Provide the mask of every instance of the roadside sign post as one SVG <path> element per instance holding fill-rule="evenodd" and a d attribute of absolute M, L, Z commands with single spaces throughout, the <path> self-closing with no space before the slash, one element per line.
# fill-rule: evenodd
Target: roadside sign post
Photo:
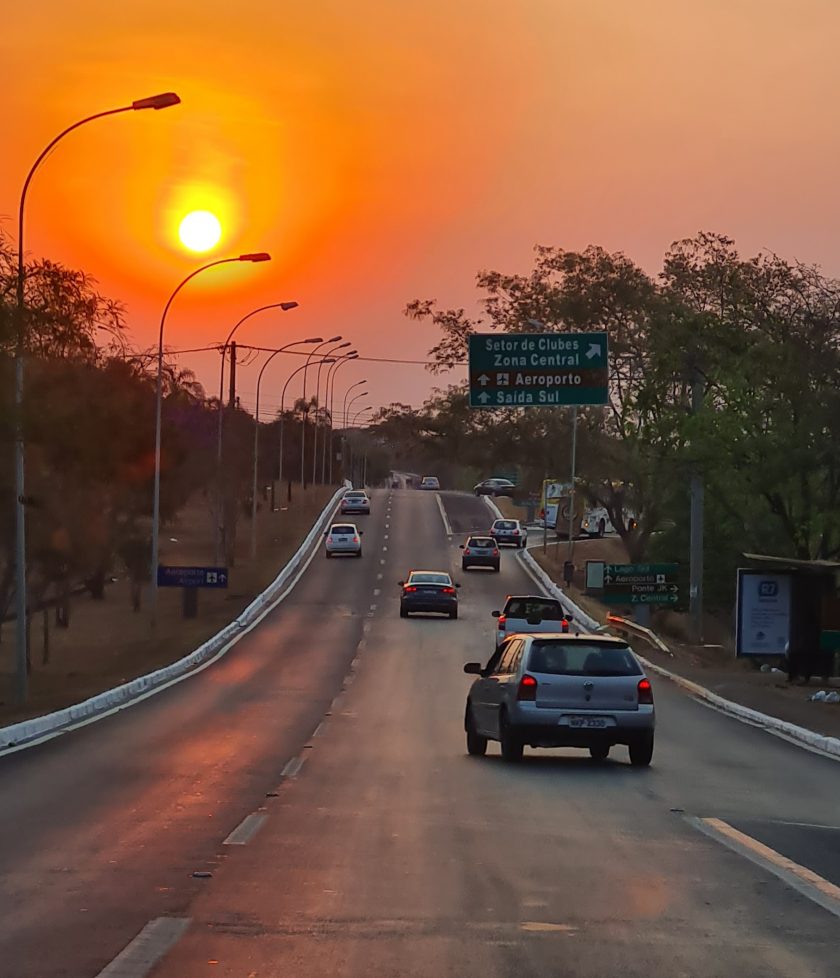
<path fill-rule="evenodd" d="M 471 407 L 493 409 L 508 407 L 551 407 L 607 404 L 608 398 L 608 340 L 606 331 L 584 333 L 558 333 L 474 334 L 469 337 L 469 390 Z"/>
<path fill-rule="evenodd" d="M 678 578 L 679 565 L 675 563 L 663 563 L 659 564 L 604 564 L 603 573 L 603 592 L 602 599 L 605 603 L 647 606 L 654 604 L 659 605 L 675 605 L 678 601 Z"/>
<path fill-rule="evenodd" d="M 182 615 L 184 619 L 195 619 L 198 614 L 198 590 L 203 588 L 216 589 L 226 589 L 228 585 L 228 567 L 157 566 L 157 587 L 176 587 L 182 589 Z"/>

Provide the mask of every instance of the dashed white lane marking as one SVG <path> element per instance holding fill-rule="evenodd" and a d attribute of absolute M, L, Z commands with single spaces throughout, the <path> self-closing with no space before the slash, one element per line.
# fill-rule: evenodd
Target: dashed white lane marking
<path fill-rule="evenodd" d="M 296 777 L 299 773 L 304 763 L 304 758 L 297 756 L 288 760 L 281 773 L 281 778 L 288 779 Z"/>
<path fill-rule="evenodd" d="M 383 579 L 383 575 L 380 571 L 380 573 L 377 573 L 377 580 L 381 580 Z"/>
<path fill-rule="evenodd" d="M 383 545 L 382 550 L 383 552 L 387 552 L 388 548 L 386 545 Z"/>
<path fill-rule="evenodd" d="M 385 533 L 384 535 L 384 539 L 389 539 L 389 534 Z"/>
<path fill-rule="evenodd" d="M 376 603 L 372 603 L 370 606 L 370 610 L 371 612 L 375 611 L 377 606 Z"/>
<path fill-rule="evenodd" d="M 190 924 L 190 918 L 160 917 L 151 920 L 131 942 L 102 970 L 98 974 L 95 978 L 142 978 L 149 973 L 157 963 L 180 939 Z"/>
<path fill-rule="evenodd" d="M 689 817 L 688 821 L 702 832 L 779 878 L 796 890 L 836 916 L 840 917 L 840 888 L 811 870 L 787 858 L 780 853 L 736 829 L 721 819 Z"/>
<path fill-rule="evenodd" d="M 373 595 L 377 598 L 380 594 L 382 589 L 376 588 L 373 590 Z"/>
<path fill-rule="evenodd" d="M 436 493 L 436 499 L 437 503 L 443 523 L 445 532 L 448 537 L 452 537 L 453 533 L 452 528 L 447 515 L 440 495 Z"/>
<path fill-rule="evenodd" d="M 243 820 L 229 835 L 223 842 L 224 845 L 246 845 L 261 827 L 268 817 L 267 813 L 256 812 L 248 815 Z"/>
<path fill-rule="evenodd" d="M 384 565 L 385 563 L 386 562 L 384 558 L 381 558 L 380 561 L 380 565 Z"/>

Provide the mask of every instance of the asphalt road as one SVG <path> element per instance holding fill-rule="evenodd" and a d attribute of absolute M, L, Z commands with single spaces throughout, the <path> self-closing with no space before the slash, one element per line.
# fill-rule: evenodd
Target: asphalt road
<path fill-rule="evenodd" d="M 143 704 L 50 744 L 0 760 L 0 976 L 93 978 L 149 921 L 162 916 L 189 919 L 184 935 L 152 972 L 155 978 L 310 976 L 482 976 L 653 976 L 666 978 L 836 975 L 840 920 L 784 881 L 698 829 L 716 819 L 840 886 L 840 766 L 697 704 L 666 682 L 654 681 L 660 723 L 653 767 L 631 770 L 620 747 L 600 766 L 579 751 L 528 752 L 521 767 L 503 765 L 494 746 L 484 760 L 466 757 L 463 744 L 464 661 L 487 658 L 492 645 L 492 611 L 511 591 L 536 590 L 513 551 L 504 554 L 501 574 L 459 571 L 458 533 L 483 528 L 485 503 L 472 497 L 441 493 L 455 538 L 447 540 L 435 493 L 401 491 L 376 493 L 362 560 L 315 560 L 289 599 L 218 665 Z M 399 619 L 397 582 L 410 567 L 449 568 L 462 583 L 460 619 Z M 223 840 L 251 812 L 265 820 L 246 846 L 223 846 Z M 295 776 L 280 777 L 291 757 Z"/>

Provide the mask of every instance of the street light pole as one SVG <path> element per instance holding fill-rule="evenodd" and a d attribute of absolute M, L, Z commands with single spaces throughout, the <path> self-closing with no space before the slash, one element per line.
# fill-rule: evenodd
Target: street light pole
<path fill-rule="evenodd" d="M 277 355 L 288 350 L 293 346 L 304 344 L 321 343 L 321 338 L 310 338 L 293 342 L 273 351 L 261 367 L 257 378 L 254 433 L 253 460 L 252 500 L 251 513 L 251 530 L 250 553 L 252 560 L 256 555 L 256 503 L 258 472 L 260 394 L 262 377 L 267 367 Z"/>
<path fill-rule="evenodd" d="M 282 390 L 281 396 L 280 419 L 279 471 L 279 481 L 282 485 L 283 477 L 284 447 L 285 407 L 285 397 L 289 384 L 295 376 L 301 372 L 306 370 L 309 362 L 309 357 L 307 361 L 292 372 L 287 379 Z M 323 345 L 323 341 L 316 337 L 316 341 Z"/>
<path fill-rule="evenodd" d="M 168 299 L 161 316 L 157 358 L 154 473 L 151 572 L 151 616 L 152 624 L 156 624 L 157 604 L 157 587 L 158 543 L 160 516 L 160 485 L 162 406 L 163 342 L 166 317 L 170 307 L 176 296 L 187 283 L 202 272 L 219 265 L 236 262 L 261 262 L 271 260 L 267 252 L 243 254 L 239 256 L 216 260 L 200 267 L 185 277 L 178 285 Z"/>
<path fill-rule="evenodd" d="M 333 414 L 335 378 L 338 370 L 344 363 L 358 358 L 358 353 L 355 349 L 336 360 L 336 363 L 328 368 L 326 384 L 326 401 L 328 405 L 329 419 L 329 430 L 328 437 L 325 437 L 322 455 L 322 483 L 332 484 L 332 477 L 334 446 L 333 442 L 334 418 Z M 327 478 L 327 454 L 329 454 L 329 474 Z"/>
<path fill-rule="evenodd" d="M 351 450 L 350 455 L 352 460 L 352 442 L 350 434 L 350 430 L 349 417 L 348 413 L 353 404 L 359 399 L 367 396 L 367 391 L 359 391 L 347 404 L 344 419 L 344 427 L 347 431 L 347 442 Z M 355 484 L 352 470 L 353 466 L 351 460 L 350 469 L 350 480 Z M 364 380 L 359 383 L 365 383 Z"/>
<path fill-rule="evenodd" d="M 313 436 L 313 455 L 312 478 L 312 484 L 316 484 L 318 456 L 318 416 L 320 404 L 320 384 L 321 370 L 324 360 L 319 362 L 316 378 L 315 413 L 315 420 Z M 349 341 L 346 341 L 325 351 L 325 356 L 330 357 L 337 350 L 343 349 L 352 345 Z M 332 369 L 331 365 L 328 370 Z"/>
<path fill-rule="evenodd" d="M 27 192 L 37 170 L 58 142 L 75 130 L 95 120 L 122 113 L 147 109 L 158 110 L 179 104 L 181 100 L 177 94 L 170 92 L 134 101 L 128 105 L 94 114 L 76 122 L 63 130 L 45 147 L 28 171 L 21 192 L 18 211 L 18 242 L 15 317 L 15 378 L 14 401 L 15 431 L 14 459 L 15 479 L 15 522 L 16 696 L 18 703 L 25 704 L 28 694 L 28 662 L 25 479 L 25 443 L 23 425 L 23 407 L 26 339 L 25 306 L 24 221 Z"/>
<path fill-rule="evenodd" d="M 300 470 L 301 488 L 305 489 L 306 485 L 305 478 L 305 444 L 306 422 L 308 414 L 308 408 L 306 402 L 306 387 L 308 366 L 312 356 L 320 351 L 320 347 L 316 347 L 309 355 L 303 367 L 302 402 L 303 406 L 301 426 L 301 457 Z M 321 346 L 325 346 L 329 344 L 338 342 L 343 338 L 340 334 L 322 342 Z"/>
<path fill-rule="evenodd" d="M 221 562 L 224 549 L 226 527 L 225 519 L 224 494 L 222 484 L 222 464 L 224 401 L 224 374 L 226 355 L 232 339 L 239 327 L 251 317 L 261 312 L 271 309 L 278 308 L 285 312 L 297 307 L 298 303 L 293 301 L 268 304 L 253 310 L 241 318 L 230 331 L 221 349 L 221 361 L 219 394 L 217 416 L 217 447 L 216 470 L 217 514 L 215 562 L 218 566 Z"/>

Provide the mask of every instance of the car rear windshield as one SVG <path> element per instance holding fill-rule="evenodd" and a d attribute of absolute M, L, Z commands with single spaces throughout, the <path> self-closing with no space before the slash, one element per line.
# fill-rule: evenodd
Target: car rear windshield
<path fill-rule="evenodd" d="M 366 494 L 363 492 L 348 492 L 344 498 L 347 499 L 362 499 L 366 498 Z"/>
<path fill-rule="evenodd" d="M 510 618 L 555 621 L 561 621 L 565 616 L 560 602 L 549 600 L 513 598 L 508 603 L 505 609 L 505 615 Z"/>
<path fill-rule="evenodd" d="M 448 585 L 451 583 L 448 575 L 437 573 L 413 573 L 410 577 L 410 583 L 415 584 L 435 584 Z"/>
<path fill-rule="evenodd" d="M 356 530 L 355 525 L 343 525 L 340 524 L 332 526 L 331 532 L 336 535 L 355 534 Z"/>
<path fill-rule="evenodd" d="M 551 640 L 533 641 L 527 668 L 532 672 L 558 675 L 614 677 L 642 675 L 642 670 L 629 648 L 625 646 L 606 646 L 593 643 L 573 643 Z"/>
<path fill-rule="evenodd" d="M 516 521 L 508 520 L 498 520 L 495 524 L 496 528 L 499 529 L 509 530 L 514 529 L 517 527 Z"/>
<path fill-rule="evenodd" d="M 495 547 L 495 542 L 492 538 L 486 537 L 473 537 L 468 539 L 466 546 L 478 548 L 491 548 Z"/>

